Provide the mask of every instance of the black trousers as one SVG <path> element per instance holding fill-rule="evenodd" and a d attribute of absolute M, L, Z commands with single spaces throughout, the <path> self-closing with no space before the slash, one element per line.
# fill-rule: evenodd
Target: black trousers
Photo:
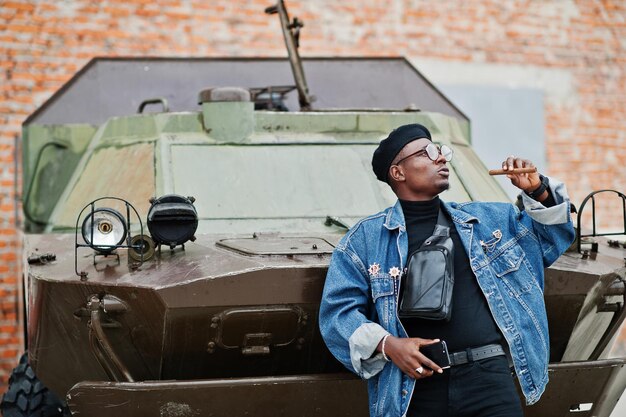
<path fill-rule="evenodd" d="M 523 417 L 521 400 L 518 394 L 505 356 L 499 356 L 446 369 L 443 374 L 436 374 L 431 377 L 422 379 L 416 382 L 407 417 Z"/>

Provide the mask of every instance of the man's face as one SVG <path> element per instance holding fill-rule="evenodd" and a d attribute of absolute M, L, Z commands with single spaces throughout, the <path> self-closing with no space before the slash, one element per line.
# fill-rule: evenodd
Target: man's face
<path fill-rule="evenodd" d="M 414 155 L 413 154 L 423 149 L 432 142 L 426 138 L 422 138 L 411 142 L 406 145 L 394 159 L 394 163 L 390 169 L 390 181 L 395 181 L 394 190 L 399 198 L 406 200 L 427 200 L 433 198 L 443 191 L 449 188 L 449 171 L 446 165 L 445 159 L 440 153 L 435 161 L 431 160 L 424 150 Z"/>

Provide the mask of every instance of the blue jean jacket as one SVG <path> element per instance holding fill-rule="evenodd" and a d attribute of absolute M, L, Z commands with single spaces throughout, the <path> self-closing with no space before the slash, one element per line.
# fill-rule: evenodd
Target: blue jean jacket
<path fill-rule="evenodd" d="M 484 294 L 495 321 L 506 340 L 521 388 L 528 404 L 538 401 L 548 381 L 549 340 L 547 320 L 543 296 L 544 269 L 553 263 L 569 246 L 574 238 L 574 229 L 569 215 L 570 206 L 564 184 L 550 178 L 550 190 L 557 204 L 549 209 L 522 193 L 523 211 L 508 203 L 444 203 L 462 241 L 473 271 Z M 349 230 L 336 247 L 329 267 L 320 308 L 320 329 L 327 346 L 334 356 L 350 370 L 368 381 L 370 416 L 400 417 L 406 414 L 415 382 L 391 362 L 386 362 L 376 348 L 382 337 L 388 334 L 400 337 L 408 337 L 397 315 L 399 277 L 407 262 L 408 241 L 402 209 L 399 202 L 392 207 L 362 220 Z"/>

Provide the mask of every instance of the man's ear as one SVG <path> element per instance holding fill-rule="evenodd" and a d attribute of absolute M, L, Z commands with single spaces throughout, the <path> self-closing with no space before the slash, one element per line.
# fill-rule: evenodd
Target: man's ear
<path fill-rule="evenodd" d="M 406 178 L 402 168 L 400 166 L 396 165 L 392 165 L 390 168 L 389 174 L 389 178 L 395 181 L 396 182 L 404 182 Z"/>

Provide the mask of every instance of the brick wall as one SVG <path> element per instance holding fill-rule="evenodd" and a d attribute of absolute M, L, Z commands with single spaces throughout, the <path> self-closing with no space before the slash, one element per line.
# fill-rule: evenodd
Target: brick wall
<path fill-rule="evenodd" d="M 542 1 L 454 0 L 439 1 L 409 0 L 379 1 L 291 0 L 288 4 L 291 13 L 305 21 L 301 44 L 301 55 L 337 55 L 406 56 L 419 66 L 420 59 L 491 65 L 512 65 L 530 69 L 559 69 L 571 77 L 571 92 L 564 98 L 553 100 L 548 96 L 545 104 L 547 156 L 550 173 L 567 182 L 574 201 L 579 202 L 591 190 L 610 188 L 626 191 L 624 164 L 626 157 L 626 5 L 623 1 L 577 0 Z M 41 0 L 35 1 L 7 0 L 0 3 L 0 250 L 0 389 L 21 350 L 19 276 L 20 236 L 15 227 L 15 198 L 14 137 L 19 134 L 21 122 L 59 88 L 93 56 L 285 56 L 277 18 L 262 13 L 273 0 L 105 0 L 99 1 Z M 614 204 L 600 215 L 604 227 L 620 219 L 614 213 L 620 207 Z"/>

